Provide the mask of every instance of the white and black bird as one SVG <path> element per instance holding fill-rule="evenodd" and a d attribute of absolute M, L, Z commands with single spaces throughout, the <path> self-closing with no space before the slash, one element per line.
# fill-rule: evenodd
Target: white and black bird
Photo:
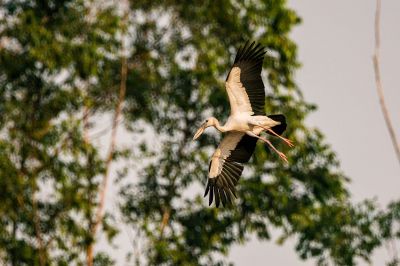
<path fill-rule="evenodd" d="M 236 186 L 244 168 L 243 164 L 248 162 L 254 151 L 257 141 L 261 140 L 269 145 L 283 160 L 287 161 L 286 156 L 275 148 L 269 140 L 259 136 L 262 131 L 280 138 L 291 147 L 293 146 L 291 141 L 280 136 L 286 128 L 286 121 L 284 115 L 272 115 L 266 116 L 265 111 L 265 94 L 264 85 L 261 76 L 262 67 L 264 56 L 266 52 L 260 44 L 251 43 L 247 42 L 245 45 L 239 48 L 232 67 L 226 80 L 225 85 L 229 100 L 231 110 L 230 115 L 225 125 L 220 125 L 219 121 L 213 117 L 208 118 L 201 126 L 194 136 L 193 140 L 197 139 L 204 131 L 208 127 L 213 126 L 218 130 L 222 132 L 227 132 L 222 141 L 212 156 L 209 167 L 208 180 L 204 196 L 205 198 L 210 192 L 209 201 L 210 206 L 214 199 L 218 208 L 221 202 L 225 205 L 232 202 L 233 196 L 237 198 L 235 186 Z"/>

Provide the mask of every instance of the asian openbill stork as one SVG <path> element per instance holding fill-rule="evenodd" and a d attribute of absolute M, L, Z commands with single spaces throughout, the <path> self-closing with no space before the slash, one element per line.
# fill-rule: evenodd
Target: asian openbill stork
<path fill-rule="evenodd" d="M 257 141 L 260 140 L 268 144 L 281 158 L 287 162 L 286 156 L 275 148 L 270 141 L 260 136 L 260 133 L 264 131 L 281 139 L 292 148 L 293 145 L 291 141 L 281 136 L 287 126 L 283 114 L 265 116 L 265 96 L 264 85 L 261 76 L 262 67 L 264 55 L 266 52 L 260 44 L 251 43 L 247 42 L 244 46 L 240 47 L 235 58 L 234 63 L 230 71 L 226 80 L 225 85 L 230 104 L 231 112 L 227 122 L 222 126 L 216 118 L 210 117 L 203 123 L 194 136 L 193 140 L 197 139 L 204 131 L 208 127 L 213 126 L 218 130 L 222 132 L 228 132 L 212 156 L 209 167 L 208 181 L 204 196 L 205 198 L 209 192 L 209 205 L 211 205 L 215 196 L 216 207 L 219 207 L 221 201 L 225 207 L 225 205 L 232 202 L 232 195 L 236 197 L 236 186 L 244 168 L 243 163 L 247 163 L 254 151 Z"/>

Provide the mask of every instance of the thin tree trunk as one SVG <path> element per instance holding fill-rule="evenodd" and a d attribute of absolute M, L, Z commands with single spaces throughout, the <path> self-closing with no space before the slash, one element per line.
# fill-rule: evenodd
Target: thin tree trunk
<path fill-rule="evenodd" d="M 161 222 L 160 233 L 160 238 L 162 238 L 164 233 L 164 230 L 166 226 L 168 223 L 170 216 L 170 209 L 167 207 L 166 207 L 163 212 L 162 223 Z"/>
<path fill-rule="evenodd" d="M 116 144 L 116 140 L 118 125 L 119 118 L 120 118 L 125 98 L 126 88 L 127 74 L 128 70 L 127 57 L 125 50 L 124 40 L 122 40 L 122 46 L 121 69 L 120 73 L 121 77 L 119 91 L 119 95 L 114 115 L 111 136 L 109 150 L 106 159 L 106 164 L 105 173 L 103 177 L 102 182 L 100 186 L 99 197 L 99 205 L 96 213 L 94 222 L 91 228 L 91 234 L 93 238 L 95 238 L 100 224 L 103 218 L 104 214 L 104 209 L 107 187 L 108 181 L 110 174 L 110 169 L 115 149 Z M 94 241 L 87 248 L 87 266 L 93 266 L 93 262 L 94 252 L 93 250 L 94 246 Z M 127 19 L 127 13 L 124 18 L 125 22 Z M 126 24 L 124 23 L 124 28 Z"/>
<path fill-rule="evenodd" d="M 83 118 L 82 116 L 83 124 L 83 138 L 85 145 L 89 145 L 90 141 L 89 134 L 89 123 L 90 109 L 87 103 L 84 100 Z M 88 246 L 86 251 L 87 255 L 86 257 L 87 261 L 87 265 L 93 265 L 93 247 L 94 243 L 90 243 Z M 93 238 L 94 240 L 94 234 L 92 234 L 92 229 L 94 224 L 92 216 L 90 215 L 88 223 L 89 223 L 88 229 L 89 228 Z M 93 197 L 89 196 L 89 204 L 95 206 L 94 202 Z M 88 154 L 88 158 L 89 160 L 89 156 Z M 86 167 L 90 167 L 89 165 Z"/>
<path fill-rule="evenodd" d="M 377 0 L 376 3 L 375 26 L 375 51 L 373 56 L 373 60 L 375 75 L 376 87 L 379 98 L 380 105 L 384 116 L 385 122 L 389 132 L 394 149 L 396 153 L 399 164 L 400 164 L 400 146 L 398 141 L 392 124 L 387 106 L 385 101 L 383 88 L 381 80 L 380 67 L 380 21 L 381 5 L 381 1 Z"/>

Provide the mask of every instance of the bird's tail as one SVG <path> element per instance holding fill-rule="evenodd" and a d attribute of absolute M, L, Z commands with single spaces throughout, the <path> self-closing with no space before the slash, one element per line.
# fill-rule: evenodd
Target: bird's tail
<path fill-rule="evenodd" d="M 268 117 L 273 120 L 279 122 L 280 122 L 280 124 L 271 128 L 273 131 L 279 135 L 281 135 L 285 130 L 287 126 L 285 116 L 281 114 L 277 114 L 275 115 L 269 115 Z M 268 134 L 272 135 L 274 134 L 270 133 L 267 131 Z"/>

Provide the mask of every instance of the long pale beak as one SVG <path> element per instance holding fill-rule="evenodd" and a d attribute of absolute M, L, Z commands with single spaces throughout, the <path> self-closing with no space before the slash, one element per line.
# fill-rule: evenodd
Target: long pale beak
<path fill-rule="evenodd" d="M 193 140 L 196 140 L 204 131 L 206 127 L 205 128 L 205 124 L 201 125 L 201 126 L 195 134 L 193 138 Z"/>

